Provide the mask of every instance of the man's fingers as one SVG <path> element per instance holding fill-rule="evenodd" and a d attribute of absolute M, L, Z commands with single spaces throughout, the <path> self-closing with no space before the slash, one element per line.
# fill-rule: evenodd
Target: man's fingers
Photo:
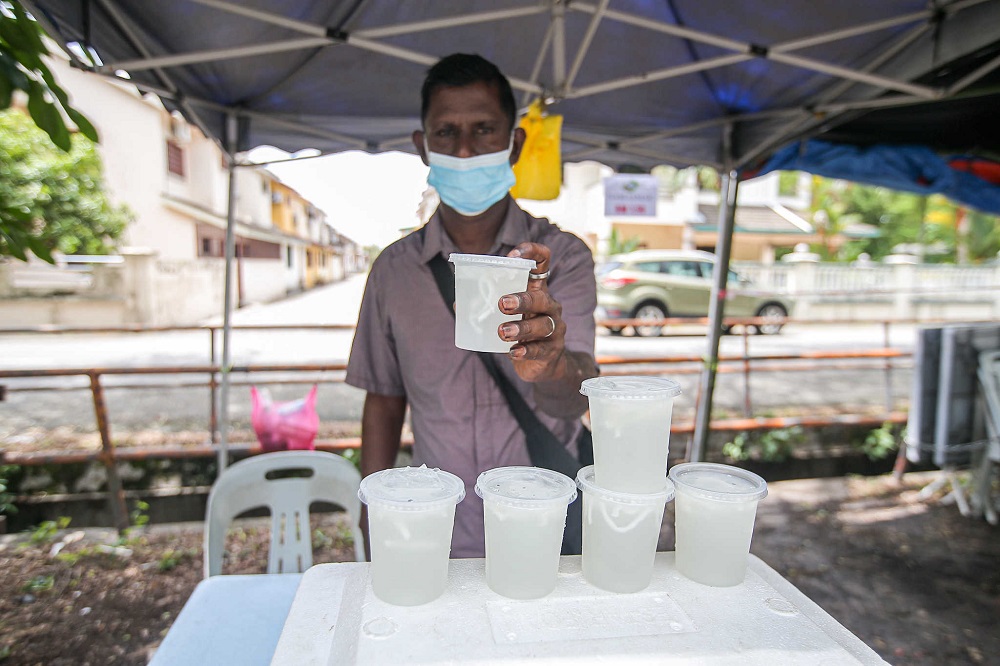
<path fill-rule="evenodd" d="M 541 274 L 548 272 L 549 268 L 551 253 L 548 247 L 537 243 L 525 242 L 518 245 L 509 252 L 508 256 L 513 257 L 519 257 L 536 261 L 536 266 L 530 273 Z"/>
<path fill-rule="evenodd" d="M 565 327 L 565 325 L 549 315 L 542 315 L 515 322 L 506 322 L 499 327 L 499 333 L 501 338 L 507 341 L 519 342 L 526 341 L 544 341 L 552 337 L 558 330 L 560 326 Z"/>
<path fill-rule="evenodd" d="M 552 297 L 546 289 L 531 289 L 529 284 L 529 291 L 505 295 L 500 300 L 498 305 L 501 311 L 508 315 L 521 314 L 549 314 L 558 318 L 561 314 L 561 306 Z"/>

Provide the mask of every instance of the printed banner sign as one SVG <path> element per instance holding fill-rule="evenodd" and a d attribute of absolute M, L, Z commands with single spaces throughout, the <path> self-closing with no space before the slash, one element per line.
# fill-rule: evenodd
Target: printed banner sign
<path fill-rule="evenodd" d="M 658 182 L 656 176 L 645 174 L 616 174 L 605 179 L 605 216 L 646 216 L 655 217 L 656 211 Z"/>

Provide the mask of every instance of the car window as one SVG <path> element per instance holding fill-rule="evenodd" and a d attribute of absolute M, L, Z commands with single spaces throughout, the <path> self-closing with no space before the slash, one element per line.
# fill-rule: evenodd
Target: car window
<path fill-rule="evenodd" d="M 714 268 L 714 264 L 710 262 L 705 261 L 697 262 L 702 277 L 706 279 L 711 279 L 713 275 Z"/>
<path fill-rule="evenodd" d="M 701 273 L 699 269 L 698 262 L 690 261 L 667 261 L 662 263 L 661 272 L 671 275 L 685 277 L 701 277 Z"/>
<path fill-rule="evenodd" d="M 642 272 L 648 272 L 655 273 L 660 272 L 660 262 L 638 262 L 633 266 L 634 270 Z"/>
<path fill-rule="evenodd" d="M 595 268 L 595 275 L 602 276 L 618 268 L 622 267 L 622 262 L 615 261 L 605 262 L 606 263 L 598 264 Z"/>
<path fill-rule="evenodd" d="M 728 280 L 729 284 L 740 284 L 740 278 L 739 274 L 732 270 L 729 270 L 728 275 Z"/>

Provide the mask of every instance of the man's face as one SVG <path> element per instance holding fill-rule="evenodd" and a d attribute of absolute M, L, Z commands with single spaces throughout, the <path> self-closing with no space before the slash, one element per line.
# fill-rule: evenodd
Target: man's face
<path fill-rule="evenodd" d="M 495 86 L 479 82 L 465 86 L 457 87 L 439 87 L 432 93 L 424 125 L 424 131 L 414 132 L 414 144 L 427 164 L 427 157 L 424 152 L 423 140 L 425 136 L 428 149 L 432 152 L 463 158 L 507 150 L 511 137 L 511 129 L 509 121 L 501 106 Z M 518 131 L 515 137 L 515 149 L 512 153 L 512 165 L 516 160 L 524 134 Z"/>

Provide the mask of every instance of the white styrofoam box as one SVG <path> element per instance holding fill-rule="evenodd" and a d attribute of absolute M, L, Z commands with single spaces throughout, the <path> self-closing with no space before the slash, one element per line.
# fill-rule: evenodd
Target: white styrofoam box
<path fill-rule="evenodd" d="M 278 666 L 361 664 L 462 664 L 513 663 L 529 659 L 539 663 L 608 664 L 687 664 L 704 663 L 741 665 L 801 664 L 810 666 L 886 663 L 871 649 L 770 568 L 752 554 L 745 582 L 736 587 L 714 588 L 688 581 L 673 569 L 673 553 L 657 553 L 652 583 L 646 590 L 632 594 L 614 594 L 590 586 L 582 577 L 579 557 L 562 557 L 557 590 L 543 599 L 518 602 L 495 594 L 485 584 L 483 559 L 451 560 L 448 587 L 443 596 L 424 606 L 403 608 L 381 602 L 371 592 L 367 563 L 318 565 L 306 572 L 287 619 L 272 664 Z"/>

